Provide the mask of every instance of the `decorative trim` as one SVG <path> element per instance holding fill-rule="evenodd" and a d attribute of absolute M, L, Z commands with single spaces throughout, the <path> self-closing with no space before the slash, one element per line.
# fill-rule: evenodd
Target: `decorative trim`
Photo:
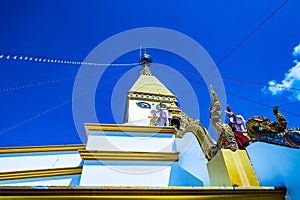
<path fill-rule="evenodd" d="M 240 187 L 208 187 L 186 188 L 173 187 L 161 188 L 128 187 L 81 187 L 59 186 L 50 186 L 45 188 L 17 186 L 12 187 L 6 186 L 2 186 L 0 189 L 0 199 L 16 199 L 20 200 L 27 199 L 123 199 L 165 199 L 169 200 L 178 199 L 185 199 L 189 200 L 200 199 L 209 199 L 216 200 L 229 199 L 236 200 L 240 199 L 251 200 L 281 200 L 285 199 L 286 191 L 285 187 L 278 188 L 270 187 L 271 188 L 255 187 L 248 188 Z"/>
<path fill-rule="evenodd" d="M 0 175 L 0 181 L 14 180 L 18 179 L 22 179 L 37 178 L 55 176 L 70 175 L 81 174 L 82 172 L 82 168 L 81 166 L 79 167 L 75 167 L 59 168 L 47 169 L 31 170 L 21 171 L 5 172 L 1 172 Z"/>
<path fill-rule="evenodd" d="M 116 151 L 93 151 L 81 150 L 79 152 L 83 160 L 101 160 L 122 161 L 168 161 L 172 162 L 176 161 L 176 163 L 179 159 L 179 153 L 175 152 L 136 152 Z"/>
<path fill-rule="evenodd" d="M 144 95 L 155 96 L 167 97 L 174 98 L 178 98 L 174 95 L 170 95 L 162 94 L 154 93 L 150 93 L 146 92 L 148 93 L 143 92 L 131 91 L 126 92 L 129 94 L 127 95 L 134 94 Z"/>
<path fill-rule="evenodd" d="M 149 98 L 150 99 L 138 97 L 129 97 L 129 100 L 134 100 L 145 101 L 154 102 L 167 103 L 178 102 L 175 100 L 176 101 L 172 100 L 168 101 L 169 100 L 161 100 Z"/>
<path fill-rule="evenodd" d="M 177 132 L 175 128 L 173 127 L 162 127 L 142 126 L 131 125 L 115 124 L 85 124 L 86 132 L 88 136 L 90 130 L 91 131 L 98 131 L 117 132 L 135 132 L 143 134 L 144 133 L 159 133 L 172 134 L 176 134 Z"/>
<path fill-rule="evenodd" d="M 128 92 L 128 95 L 127 95 L 129 99 L 142 100 L 152 101 L 157 102 L 165 102 L 163 103 L 177 102 L 176 96 L 161 95 L 148 93 L 142 93 L 132 92 Z"/>
<path fill-rule="evenodd" d="M 8 154 L 21 153 L 25 153 L 42 152 L 46 152 L 65 151 L 75 151 L 82 150 L 86 148 L 86 145 L 84 144 L 77 144 L 73 145 L 63 145 L 45 146 L 38 146 L 20 147 L 14 147 L 4 148 L 0 148 L 0 154 Z"/>

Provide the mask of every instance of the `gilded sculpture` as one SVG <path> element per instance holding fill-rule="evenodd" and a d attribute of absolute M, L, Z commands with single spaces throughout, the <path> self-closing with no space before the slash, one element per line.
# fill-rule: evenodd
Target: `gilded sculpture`
<path fill-rule="evenodd" d="M 175 126 L 177 130 L 176 137 L 181 138 L 188 132 L 192 132 L 195 136 L 200 145 L 201 148 L 208 160 L 212 159 L 220 149 L 229 149 L 233 151 L 237 149 L 246 149 L 246 146 L 250 144 L 249 142 L 254 142 L 259 141 L 264 142 L 296 148 L 300 148 L 300 129 L 295 128 L 287 129 L 287 121 L 281 112 L 278 111 L 279 107 L 275 105 L 273 112 L 278 121 L 274 122 L 267 118 L 262 116 L 254 116 L 249 119 L 246 124 L 246 129 L 238 130 L 246 142 L 243 148 L 238 144 L 239 137 L 237 137 L 236 131 L 230 125 L 223 122 L 221 118 L 222 114 L 221 105 L 218 99 L 218 97 L 212 86 L 210 86 L 211 105 L 210 108 L 210 120 L 213 127 L 218 134 L 218 141 L 216 142 L 211 136 L 205 127 L 197 120 L 190 117 L 179 108 L 177 107 L 175 103 L 172 103 L 170 107 L 164 108 L 168 111 L 170 120 L 170 126 Z M 150 125 L 155 127 L 160 116 L 152 113 L 150 117 Z M 180 123 L 171 123 L 172 119 L 176 120 Z"/>
<path fill-rule="evenodd" d="M 263 142 L 296 148 L 300 148 L 300 129 L 296 128 L 288 128 L 287 130 L 287 121 L 283 115 L 283 114 L 279 112 L 279 108 L 280 107 L 276 106 L 273 109 L 273 113 L 277 119 L 277 122 L 272 121 L 269 119 L 265 117 L 261 116 L 256 116 L 252 117 L 248 120 L 246 125 L 247 131 L 248 134 L 252 142 L 260 141 Z"/>

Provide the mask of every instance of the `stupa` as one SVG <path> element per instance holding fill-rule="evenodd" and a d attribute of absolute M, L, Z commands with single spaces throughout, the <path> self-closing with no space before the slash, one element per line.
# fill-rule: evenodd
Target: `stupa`
<path fill-rule="evenodd" d="M 239 199 L 284 199 L 286 194 L 286 187 L 274 187 L 274 185 L 262 186 L 246 150 L 240 150 L 219 146 L 210 136 L 206 129 L 198 121 L 191 118 L 178 107 L 178 99 L 168 88 L 151 73 L 150 68 L 152 61 L 151 56 L 145 53 L 140 57 L 141 73 L 137 80 L 128 92 L 125 107 L 123 124 L 93 124 L 86 122 L 85 127 L 88 140 L 86 145 L 43 146 L 39 147 L 16 147 L 0 149 L 0 198 L 23 199 L 40 198 L 44 199 L 63 198 L 83 199 L 81 198 L 118 199 L 141 199 L 155 198 L 160 199 Z M 212 95 L 212 103 L 217 103 L 216 96 Z"/>

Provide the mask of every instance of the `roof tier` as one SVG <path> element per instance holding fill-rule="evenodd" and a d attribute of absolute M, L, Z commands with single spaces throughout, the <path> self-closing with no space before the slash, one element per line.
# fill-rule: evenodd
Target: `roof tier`
<path fill-rule="evenodd" d="M 154 76 L 144 75 L 140 75 L 140 76 L 138 79 L 128 92 L 129 93 L 137 93 L 155 95 L 172 97 L 177 97 Z"/>

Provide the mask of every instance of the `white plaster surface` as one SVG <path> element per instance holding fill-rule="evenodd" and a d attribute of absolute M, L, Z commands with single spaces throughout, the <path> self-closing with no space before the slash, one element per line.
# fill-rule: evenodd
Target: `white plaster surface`
<path fill-rule="evenodd" d="M 144 165 L 123 165 L 121 164 L 116 166 L 110 165 L 84 165 L 80 183 L 80 186 L 137 186 L 160 187 L 168 187 L 169 180 L 171 167 L 168 163 L 166 166 Z"/>
<path fill-rule="evenodd" d="M 90 134 L 88 138 L 87 148 L 88 150 L 109 151 L 135 151 L 158 152 L 172 152 L 173 148 L 174 140 L 174 135 L 172 134 L 161 134 L 152 134 L 142 133 L 144 135 L 138 136 L 133 136 L 129 134 L 124 133 L 123 136 L 119 136 L 116 132 L 116 137 L 112 134 L 108 135 L 104 135 L 100 133 L 98 134 Z M 165 137 L 160 137 L 162 135 Z"/>
<path fill-rule="evenodd" d="M 207 160 L 195 136 L 190 132 L 191 133 L 186 133 L 183 138 L 177 138 L 175 139 L 176 151 L 180 153 L 179 156 L 179 164 L 182 168 L 190 173 L 202 181 L 203 181 L 204 186 L 210 186 L 210 182 L 208 173 L 206 165 L 207 164 Z"/>
<path fill-rule="evenodd" d="M 68 176 L 70 177 L 63 176 L 65 177 L 57 176 L 55 177 L 47 177 L 35 179 L 24 179 L 12 181 L 4 181 L 0 182 L 0 185 L 3 186 L 69 186 L 72 181 L 72 177 Z"/>
<path fill-rule="evenodd" d="M 55 168 L 70 167 L 74 167 L 79 166 L 82 160 L 79 154 L 80 153 L 73 151 L 75 152 L 57 152 L 37 153 L 33 153 L 11 154 L 4 154 L 0 155 L 0 172 L 22 171 L 26 170 L 45 169 Z"/>

